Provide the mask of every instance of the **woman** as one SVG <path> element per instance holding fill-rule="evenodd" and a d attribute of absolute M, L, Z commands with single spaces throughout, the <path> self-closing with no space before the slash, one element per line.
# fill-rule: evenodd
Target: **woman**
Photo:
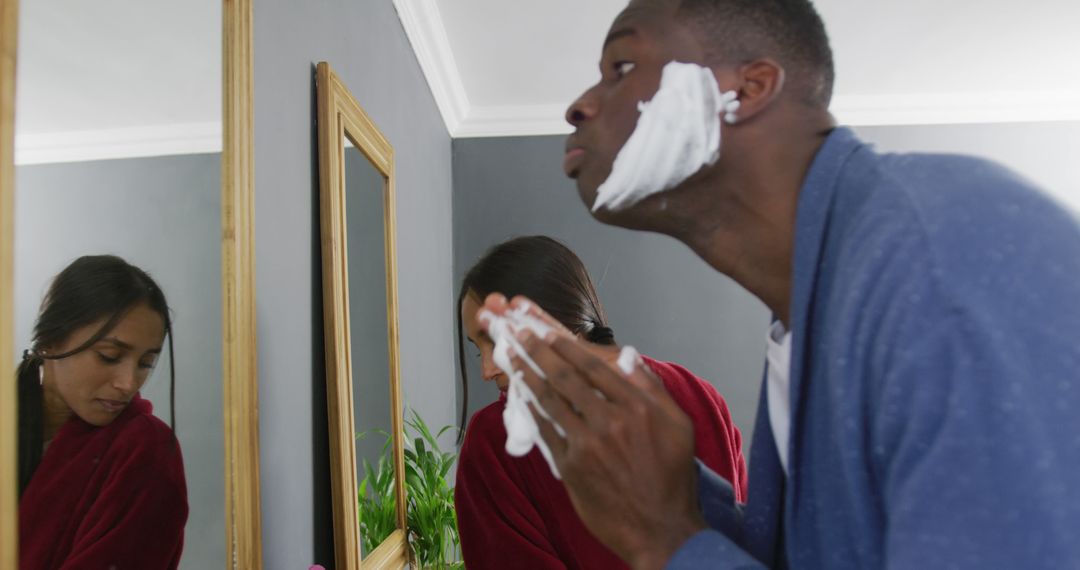
<path fill-rule="evenodd" d="M 188 506 L 181 452 L 172 428 L 151 414 L 152 405 L 138 394 L 154 367 L 166 337 L 172 349 L 169 309 L 163 292 L 145 272 L 115 256 L 87 256 L 74 261 L 55 278 L 43 302 L 34 331 L 32 347 L 26 351 L 18 371 L 19 412 L 20 568 L 27 570 L 90 568 L 176 569 L 180 558 Z"/>
<path fill-rule="evenodd" d="M 484 380 L 495 382 L 501 392 L 500 399 L 477 412 L 466 430 L 458 464 L 455 499 L 462 549 L 469 570 L 497 569 L 593 569 L 626 568 L 625 564 L 591 535 L 575 512 L 562 483 L 556 479 L 537 448 L 521 459 L 509 456 L 504 449 L 507 434 L 501 418 L 509 379 L 492 361 L 493 344 L 475 317 L 488 293 L 499 292 L 510 298 L 523 294 L 576 335 L 596 345 L 611 361 L 620 353 L 592 283 L 581 261 L 567 248 L 551 238 L 538 236 L 513 239 L 494 247 L 466 273 L 459 295 L 458 351 L 467 394 L 463 332 L 478 350 Z M 694 423 L 697 457 L 714 471 L 732 481 L 739 501 L 745 501 L 746 471 L 741 451 L 741 435 L 731 420 L 725 401 L 712 386 L 678 365 L 642 357 Z M 463 405 L 462 424 L 468 411 Z"/>

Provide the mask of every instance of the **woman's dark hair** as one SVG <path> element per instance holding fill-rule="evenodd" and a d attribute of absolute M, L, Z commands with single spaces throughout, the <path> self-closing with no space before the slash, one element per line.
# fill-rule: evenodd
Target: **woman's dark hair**
<path fill-rule="evenodd" d="M 461 411 L 459 441 L 463 437 L 468 411 L 468 381 L 465 359 L 463 327 L 460 309 L 467 295 L 473 295 L 480 304 L 491 293 L 498 292 L 509 298 L 520 295 L 528 297 L 572 332 L 595 344 L 614 345 L 615 341 L 594 286 L 582 261 L 565 245 L 547 236 L 527 236 L 509 240 L 493 247 L 468 270 L 462 282 L 457 303 L 457 345 L 464 396 Z"/>
<path fill-rule="evenodd" d="M 60 360 L 84 351 L 104 338 L 132 308 L 144 302 L 162 317 L 168 342 L 170 369 L 170 408 L 172 427 L 175 432 L 175 371 L 169 307 L 162 291 L 147 273 L 116 256 L 102 255 L 79 257 L 55 277 L 42 303 L 34 330 L 31 349 L 25 351 L 17 372 L 19 417 L 18 446 L 19 489 L 20 497 L 41 460 L 44 441 L 43 392 L 40 382 L 40 369 L 45 360 Z M 62 354 L 44 353 L 46 347 L 59 346 L 76 330 L 105 318 L 105 324 L 80 346 Z"/>

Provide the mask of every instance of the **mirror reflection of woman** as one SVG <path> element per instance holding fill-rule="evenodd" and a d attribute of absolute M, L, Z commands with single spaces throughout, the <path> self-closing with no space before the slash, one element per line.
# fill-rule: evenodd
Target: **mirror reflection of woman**
<path fill-rule="evenodd" d="M 514 239 L 495 246 L 466 273 L 459 296 L 458 349 L 468 402 L 463 333 L 477 350 L 484 380 L 495 382 L 501 392 L 499 400 L 475 413 L 468 425 L 460 453 L 455 490 L 455 503 L 464 560 L 470 570 L 501 569 L 608 569 L 628 567 L 594 537 L 577 515 L 561 482 L 556 479 L 537 448 L 522 458 L 511 457 L 505 450 L 506 433 L 502 416 L 509 379 L 492 361 L 493 344 L 475 317 L 487 295 L 498 291 L 508 298 L 524 294 L 573 333 L 593 344 L 595 351 L 613 363 L 620 353 L 590 278 L 582 262 L 572 251 L 551 238 L 535 236 Z M 642 357 L 694 423 L 696 456 L 711 469 L 733 483 L 738 500 L 745 501 L 747 471 L 741 449 L 741 435 L 733 423 L 725 401 L 712 386 L 677 364 Z"/>
<path fill-rule="evenodd" d="M 75 260 L 54 279 L 42 304 L 31 344 L 18 368 L 19 418 L 18 442 L 20 567 L 24 570 L 92 568 L 176 569 L 180 558 L 188 506 L 181 450 L 172 428 L 151 414 L 153 406 L 139 395 L 168 339 L 171 359 L 171 321 L 165 295 L 147 273 L 115 256 L 87 256 Z"/>

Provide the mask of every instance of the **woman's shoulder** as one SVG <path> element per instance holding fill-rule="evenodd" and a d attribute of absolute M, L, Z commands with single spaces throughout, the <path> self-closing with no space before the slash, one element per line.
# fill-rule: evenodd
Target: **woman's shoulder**
<path fill-rule="evenodd" d="M 680 364 L 657 360 L 642 354 L 642 358 L 649 367 L 664 383 L 669 392 L 673 395 L 691 392 L 698 393 L 705 392 L 711 396 L 720 397 L 714 386 L 704 379 L 698 376 Z"/>
<path fill-rule="evenodd" d="M 656 360 L 643 355 L 643 360 L 663 382 L 668 392 L 684 411 L 711 409 L 723 417 L 725 422 L 730 423 L 730 411 L 725 399 L 711 383 L 695 374 L 680 364 Z"/>
<path fill-rule="evenodd" d="M 115 427 L 115 434 L 110 449 L 112 453 L 125 455 L 126 461 L 162 470 L 175 470 L 178 466 L 182 472 L 182 457 L 179 443 L 171 427 L 152 413 L 152 407 L 147 399 L 138 398 L 129 405 L 133 408 Z"/>
<path fill-rule="evenodd" d="M 467 426 L 461 450 L 461 456 L 481 453 L 485 451 L 502 447 L 506 439 L 506 431 L 502 416 L 505 405 L 504 399 L 500 398 L 476 412 L 471 418 Z"/>

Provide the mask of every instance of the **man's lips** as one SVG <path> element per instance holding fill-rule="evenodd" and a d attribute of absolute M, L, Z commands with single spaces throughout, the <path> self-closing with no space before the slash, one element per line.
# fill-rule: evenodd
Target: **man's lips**
<path fill-rule="evenodd" d="M 577 171 L 580 167 L 585 157 L 585 153 L 584 149 L 577 147 L 567 149 L 564 159 L 563 164 L 564 173 L 570 177 L 574 177 Z"/>

